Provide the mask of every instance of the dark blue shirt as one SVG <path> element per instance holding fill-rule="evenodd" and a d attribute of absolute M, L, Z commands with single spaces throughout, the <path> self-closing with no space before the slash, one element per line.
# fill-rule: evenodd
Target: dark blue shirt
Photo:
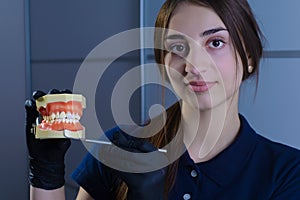
<path fill-rule="evenodd" d="M 187 152 L 183 154 L 180 158 L 176 181 L 172 190 L 169 194 L 168 199 L 173 200 L 189 199 L 194 200 L 270 200 L 300 200 L 300 151 L 282 144 L 273 142 L 257 134 L 249 125 L 244 117 L 240 116 L 241 124 L 240 130 L 238 136 L 232 144 L 212 159 L 208 161 L 200 163 L 194 163 Z M 112 193 L 119 181 L 112 182 L 107 180 L 117 180 L 110 177 L 110 175 L 103 173 L 104 166 L 96 159 L 92 155 L 88 154 L 77 169 L 72 174 L 73 179 L 90 194 L 93 198 L 98 199 L 107 200 L 112 198 Z"/>

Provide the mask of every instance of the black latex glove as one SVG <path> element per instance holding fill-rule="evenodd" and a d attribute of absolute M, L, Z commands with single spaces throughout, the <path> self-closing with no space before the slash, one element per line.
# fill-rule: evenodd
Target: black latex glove
<path fill-rule="evenodd" d="M 140 168 L 141 169 L 145 169 L 145 171 L 153 166 L 158 163 L 166 165 L 168 160 L 165 154 L 160 152 L 157 152 L 155 147 L 147 141 L 131 137 L 121 131 L 113 133 L 113 142 L 116 146 L 108 145 L 101 149 L 100 156 L 113 166 L 108 166 L 109 173 L 113 174 L 113 177 L 117 176 L 121 179 L 127 184 L 128 188 L 127 199 L 130 200 L 164 200 L 164 188 L 166 173 L 166 167 L 161 168 L 153 171 L 149 170 L 148 172 L 141 172 Z M 154 159 L 150 159 L 145 156 L 142 158 L 138 157 L 137 154 L 142 153 L 147 153 L 155 151 L 156 154 Z M 118 170 L 118 166 L 128 166 L 124 168 L 132 170 L 131 172 L 126 172 Z M 128 152 L 134 152 L 129 155 L 130 156 L 123 154 L 117 146 L 120 147 Z M 139 173 L 134 173 L 134 169 L 138 169 Z"/>
<path fill-rule="evenodd" d="M 25 101 L 26 118 L 25 123 L 26 139 L 29 156 L 29 181 L 32 186 L 48 190 L 55 189 L 59 188 L 63 186 L 65 182 L 64 177 L 65 172 L 64 157 L 66 152 L 71 144 L 70 139 L 36 139 L 32 129 L 36 122 L 36 118 L 41 118 L 36 108 L 35 100 L 47 94 L 41 91 L 35 91 L 31 99 Z M 67 90 L 60 91 L 55 89 L 50 90 L 48 94 L 71 93 L 71 91 Z"/>

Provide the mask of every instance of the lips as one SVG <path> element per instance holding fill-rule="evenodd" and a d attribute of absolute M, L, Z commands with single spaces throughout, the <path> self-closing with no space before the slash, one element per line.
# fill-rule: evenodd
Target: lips
<path fill-rule="evenodd" d="M 192 81 L 188 83 L 188 85 L 192 91 L 197 92 L 205 92 L 209 90 L 215 83 L 216 82 L 212 82 L 198 81 Z"/>

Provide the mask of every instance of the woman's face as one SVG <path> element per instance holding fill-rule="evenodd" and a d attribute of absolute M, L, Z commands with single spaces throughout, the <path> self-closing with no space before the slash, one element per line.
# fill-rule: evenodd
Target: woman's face
<path fill-rule="evenodd" d="M 176 7 L 170 20 L 169 26 L 165 38 L 164 44 L 168 52 L 165 59 L 166 70 L 170 81 L 175 91 L 183 101 L 202 110 L 211 109 L 221 104 L 231 100 L 233 96 L 238 96 L 238 89 L 241 83 L 243 70 L 239 56 L 236 58 L 232 42 L 227 29 L 220 18 L 212 9 L 205 7 L 183 3 Z M 231 103 L 235 103 L 233 100 Z"/>

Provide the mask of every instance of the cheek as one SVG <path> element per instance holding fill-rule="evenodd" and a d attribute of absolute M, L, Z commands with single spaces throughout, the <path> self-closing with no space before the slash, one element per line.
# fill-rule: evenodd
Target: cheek
<path fill-rule="evenodd" d="M 217 71 L 218 69 L 221 76 L 220 78 L 222 78 L 224 82 L 236 83 L 236 80 L 239 80 L 241 75 L 240 71 L 242 71 L 242 68 L 239 60 L 237 61 L 236 61 L 234 53 L 230 52 L 226 53 L 228 54 L 224 54 L 216 59 L 214 59 L 217 67 Z M 228 56 L 229 55 L 231 56 Z"/>
<path fill-rule="evenodd" d="M 229 60 L 220 68 L 219 68 L 224 86 L 223 86 L 227 92 L 227 93 L 231 93 L 239 89 L 242 79 L 242 68 L 241 64 L 238 63 L 238 64 L 234 61 Z"/>

